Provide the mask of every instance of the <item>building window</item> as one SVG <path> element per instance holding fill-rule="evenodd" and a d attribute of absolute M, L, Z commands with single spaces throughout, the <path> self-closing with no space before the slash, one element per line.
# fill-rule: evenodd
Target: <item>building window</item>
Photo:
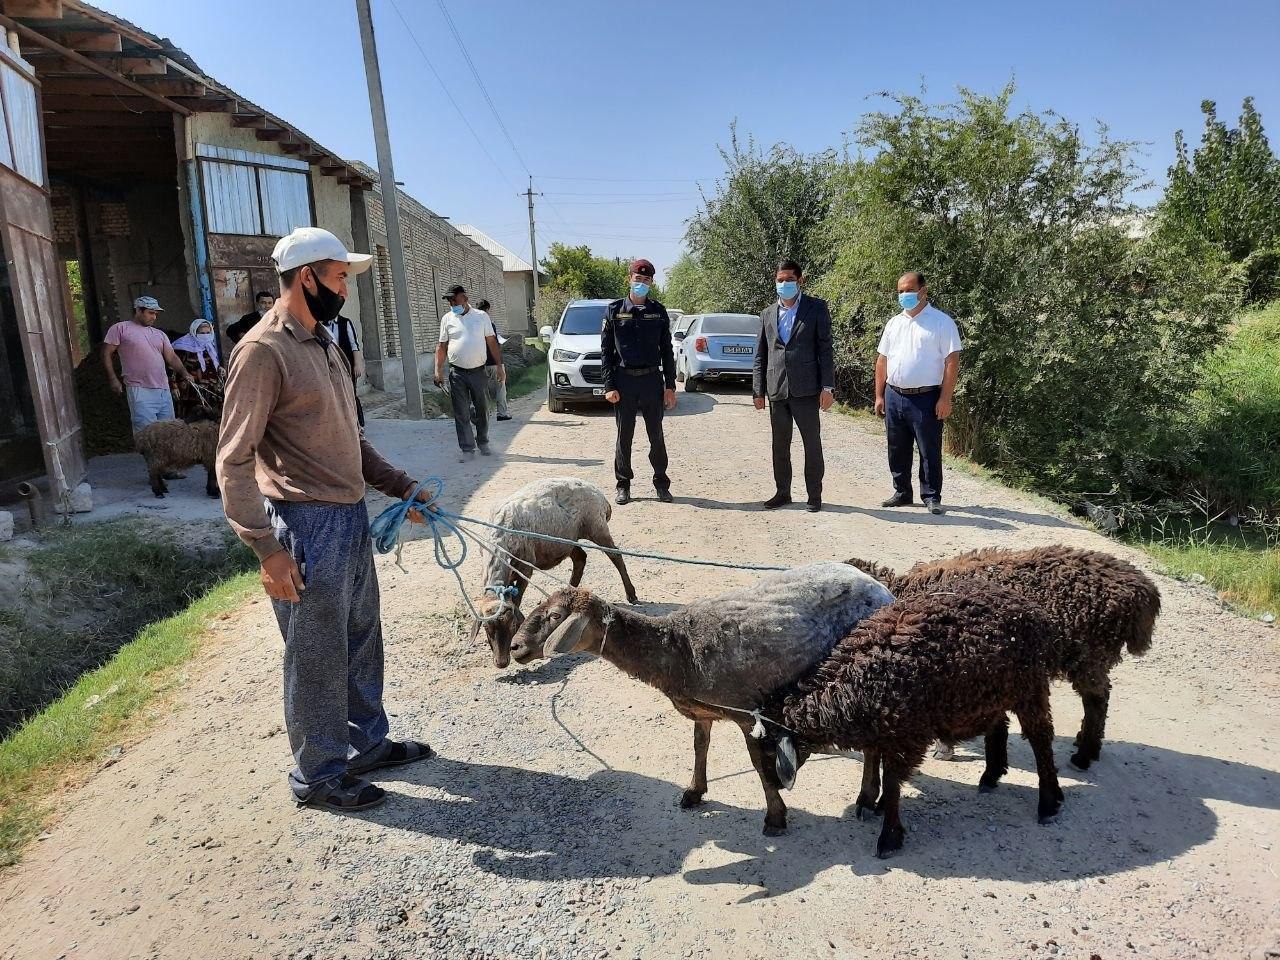
<path fill-rule="evenodd" d="M 36 92 L 32 82 L 8 62 L 0 60 L 0 125 L 3 143 L 0 147 L 0 162 L 32 183 L 43 186 L 45 182 L 39 111 L 37 107 Z"/>
<path fill-rule="evenodd" d="M 208 230 L 212 233 L 265 236 L 284 236 L 298 226 L 312 226 L 309 168 L 305 161 L 198 143 L 196 149 L 202 175 Z"/>

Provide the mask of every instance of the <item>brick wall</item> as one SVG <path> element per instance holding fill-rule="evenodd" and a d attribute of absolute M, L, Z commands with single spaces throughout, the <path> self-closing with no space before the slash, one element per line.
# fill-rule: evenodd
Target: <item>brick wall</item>
<path fill-rule="evenodd" d="M 471 303 L 488 298 L 498 319 L 506 316 L 506 290 L 499 260 L 402 191 L 397 191 L 408 284 L 409 304 L 417 350 L 420 354 L 434 351 L 439 333 L 439 317 L 447 307 L 440 298 L 444 290 L 456 282 L 466 286 Z M 370 231 L 375 239 L 374 286 L 377 296 L 377 312 L 385 357 L 399 357 L 400 341 L 386 241 L 385 216 L 381 191 L 377 189 L 365 193 Z"/>

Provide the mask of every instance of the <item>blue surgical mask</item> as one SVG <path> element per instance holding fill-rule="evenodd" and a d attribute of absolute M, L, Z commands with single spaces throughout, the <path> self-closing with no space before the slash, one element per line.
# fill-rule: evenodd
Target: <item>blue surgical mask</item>
<path fill-rule="evenodd" d="M 901 307 L 905 310 L 911 310 L 916 308 L 919 303 L 919 296 L 917 292 L 912 291 L 898 293 L 898 300 Z"/>
<path fill-rule="evenodd" d="M 631 293 L 638 297 L 646 297 L 651 288 L 649 284 L 641 282 L 633 282 L 630 287 Z"/>
<path fill-rule="evenodd" d="M 466 311 L 466 307 L 462 305 L 452 305 L 450 309 L 453 314 L 459 316 L 463 315 Z"/>
<path fill-rule="evenodd" d="M 795 298 L 799 292 L 799 285 L 797 281 L 782 281 L 776 283 L 776 290 L 779 297 L 784 300 L 789 300 Z"/>

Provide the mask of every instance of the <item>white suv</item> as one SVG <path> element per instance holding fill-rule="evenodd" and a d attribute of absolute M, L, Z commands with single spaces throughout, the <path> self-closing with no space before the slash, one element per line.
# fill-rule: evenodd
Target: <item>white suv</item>
<path fill-rule="evenodd" d="M 601 361 L 601 331 L 609 299 L 572 300 L 567 304 L 555 329 L 548 326 L 540 329 L 540 336 L 548 345 L 547 405 L 550 412 L 565 413 L 567 402 L 602 401 L 605 393 Z"/>

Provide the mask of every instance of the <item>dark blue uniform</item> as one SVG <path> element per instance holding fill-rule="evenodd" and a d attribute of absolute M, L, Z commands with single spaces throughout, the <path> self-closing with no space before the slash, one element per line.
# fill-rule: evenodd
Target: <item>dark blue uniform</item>
<path fill-rule="evenodd" d="M 604 388 L 621 394 L 614 411 L 618 430 L 615 452 L 615 476 L 618 489 L 628 489 L 634 476 L 631 465 L 631 450 L 637 414 L 643 416 L 650 445 L 650 461 L 654 472 L 653 483 L 658 492 L 670 490 L 670 480 L 667 474 L 668 458 L 663 433 L 664 389 L 675 389 L 675 363 L 667 311 L 660 302 L 649 299 L 642 305 L 636 305 L 628 297 L 610 303 L 606 311 L 601 334 L 602 369 Z"/>

